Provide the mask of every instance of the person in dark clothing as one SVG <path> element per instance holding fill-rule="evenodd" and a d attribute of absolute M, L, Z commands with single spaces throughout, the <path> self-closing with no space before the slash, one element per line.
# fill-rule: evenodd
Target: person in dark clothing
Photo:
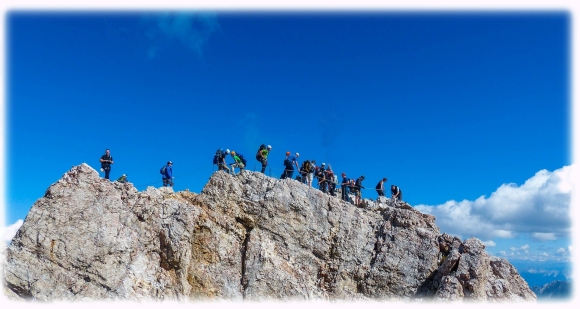
<path fill-rule="evenodd" d="M 173 187 L 173 181 L 171 181 L 175 178 L 172 175 L 172 161 L 168 161 L 166 167 L 165 165 L 164 172 L 162 178 L 163 182 L 163 186 L 166 187 L 168 186 Z"/>
<path fill-rule="evenodd" d="M 100 158 L 101 165 L 101 169 L 105 172 L 105 179 L 109 179 L 109 175 L 111 168 L 111 164 L 113 164 L 113 158 L 110 154 L 110 150 L 108 149 L 106 149 L 106 153 Z"/>
<path fill-rule="evenodd" d="M 348 194 L 349 192 L 349 187 L 350 179 L 346 177 L 346 175 L 347 174 L 343 173 L 341 174 L 342 178 L 341 189 L 341 199 L 348 202 L 349 200 Z"/>
<path fill-rule="evenodd" d="M 383 178 L 376 186 L 376 190 L 378 194 L 379 197 L 382 196 L 384 197 L 385 196 L 384 191 L 384 184 L 387 180 L 387 178 Z"/>
<path fill-rule="evenodd" d="M 334 173 L 330 165 L 328 165 L 328 167 L 326 171 L 325 172 L 325 179 L 327 184 L 328 192 L 330 195 L 335 196 L 335 192 L 336 184 L 334 179 L 335 177 Z"/>
<path fill-rule="evenodd" d="M 326 176 L 325 163 L 322 163 L 320 167 L 317 167 L 315 173 L 315 177 L 317 178 L 319 189 L 320 190 L 323 192 L 327 192 L 327 181 Z"/>
<path fill-rule="evenodd" d="M 230 173 L 230 170 L 227 165 L 226 160 L 226 156 L 231 153 L 229 149 L 226 149 L 224 152 L 223 149 L 224 148 L 220 149 L 218 157 L 218 164 L 217 162 L 218 167 L 218 171 L 221 170 L 225 171 L 226 173 Z"/>
<path fill-rule="evenodd" d="M 355 181 L 355 185 L 353 189 L 354 189 L 355 193 L 355 204 L 356 206 L 360 206 L 360 204 L 362 201 L 362 195 L 361 190 L 365 188 L 364 187 L 362 184 L 362 182 L 365 178 L 364 174 Z"/>
<path fill-rule="evenodd" d="M 395 185 L 391 185 L 391 198 L 401 201 L 402 199 L 402 192 L 399 187 Z"/>

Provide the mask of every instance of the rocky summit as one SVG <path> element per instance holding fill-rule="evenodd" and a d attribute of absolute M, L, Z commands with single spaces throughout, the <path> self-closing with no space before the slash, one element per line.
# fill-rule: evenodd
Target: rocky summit
<path fill-rule="evenodd" d="M 387 199 L 376 201 L 365 200 L 364 207 L 360 208 L 291 179 L 280 180 L 249 171 L 233 176 L 220 171 L 213 174 L 199 195 L 188 191 L 175 192 L 170 188 L 149 188 L 139 193 L 132 184 L 114 182 L 104 179 L 90 166 L 82 164 L 65 173 L 32 207 L 24 222 L 5 252 L 4 273 L 4 292 L 10 299 L 33 299 L 38 301 L 75 300 L 393 300 L 416 301 L 535 301 L 536 297 L 514 267 L 505 260 L 488 255 L 480 239 L 470 238 L 466 240 L 440 233 L 433 216 L 419 212 L 406 203 L 394 203 Z"/>

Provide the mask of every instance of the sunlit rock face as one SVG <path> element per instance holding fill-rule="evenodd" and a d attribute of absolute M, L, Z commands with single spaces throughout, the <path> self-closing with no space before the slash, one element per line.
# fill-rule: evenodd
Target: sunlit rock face
<path fill-rule="evenodd" d="M 465 241 L 440 232 L 432 215 L 420 213 L 407 204 L 384 199 L 377 201 L 366 200 L 360 208 L 291 179 L 280 180 L 249 171 L 233 176 L 220 171 L 213 174 L 199 195 L 188 191 L 175 192 L 170 188 L 149 188 L 139 193 L 131 183 L 122 184 L 103 179 L 88 165 L 82 164 L 65 173 L 32 207 L 26 219 L 4 254 L 5 293 L 10 299 L 61 300 L 400 300 L 413 301 L 535 301 L 536 296 L 508 261 L 488 255 L 482 242 L 472 237 Z"/>

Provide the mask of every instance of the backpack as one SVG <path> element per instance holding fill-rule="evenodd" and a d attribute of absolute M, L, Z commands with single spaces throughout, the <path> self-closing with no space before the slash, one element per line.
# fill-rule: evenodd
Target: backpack
<path fill-rule="evenodd" d="M 165 175 L 166 170 L 166 166 L 163 166 L 160 170 L 160 174 Z"/>
<path fill-rule="evenodd" d="M 261 152 L 262 150 L 266 149 L 266 146 L 263 144 L 262 144 L 256 154 L 256 160 L 260 161 L 260 163 L 262 159 Z"/>
<path fill-rule="evenodd" d="M 245 158 L 242 154 L 238 153 L 235 154 L 240 158 L 240 159 L 242 162 L 244 166 L 246 166 L 246 162 L 247 162 Z"/>
<path fill-rule="evenodd" d="M 332 171 L 328 170 L 326 171 L 325 172 L 327 177 L 325 178 L 328 178 L 330 180 L 334 180 L 334 173 Z"/>
<path fill-rule="evenodd" d="M 303 169 L 305 173 L 311 173 L 312 171 L 312 166 L 310 162 L 308 161 L 310 160 L 307 160 L 303 162 Z"/>
<path fill-rule="evenodd" d="M 222 156 L 223 158 L 223 153 L 221 149 L 218 149 L 215 154 L 213 158 L 213 164 L 217 164 L 220 163 Z"/>

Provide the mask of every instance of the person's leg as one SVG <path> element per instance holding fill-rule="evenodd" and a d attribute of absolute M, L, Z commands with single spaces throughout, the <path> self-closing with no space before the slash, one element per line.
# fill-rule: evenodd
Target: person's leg
<path fill-rule="evenodd" d="M 262 166 L 261 173 L 265 173 L 265 171 L 267 164 L 267 160 L 262 160 Z"/>
<path fill-rule="evenodd" d="M 109 179 L 110 167 L 106 167 L 104 168 L 105 174 L 105 179 Z"/>

